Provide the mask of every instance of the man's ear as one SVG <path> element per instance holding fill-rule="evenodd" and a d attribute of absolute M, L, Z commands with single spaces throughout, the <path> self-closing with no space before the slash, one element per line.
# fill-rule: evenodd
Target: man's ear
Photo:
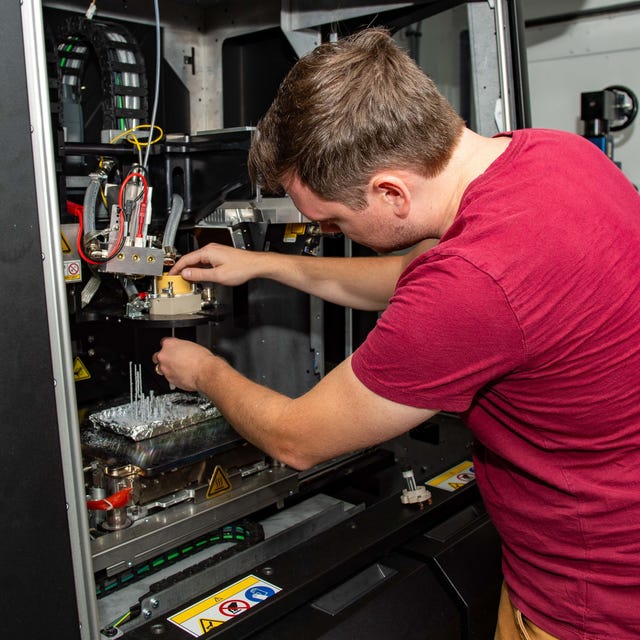
<path fill-rule="evenodd" d="M 386 173 L 379 173 L 374 176 L 370 182 L 371 194 L 372 198 L 386 207 L 390 207 L 395 215 L 404 219 L 409 214 L 411 201 L 411 193 L 406 182 L 400 177 L 394 174 Z"/>

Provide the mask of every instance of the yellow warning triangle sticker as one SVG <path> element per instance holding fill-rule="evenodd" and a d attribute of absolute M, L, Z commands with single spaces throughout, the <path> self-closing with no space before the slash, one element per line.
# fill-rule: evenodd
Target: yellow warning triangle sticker
<path fill-rule="evenodd" d="M 214 628 L 223 624 L 223 621 L 213 619 L 199 618 L 199 622 L 202 629 L 205 633 Z"/>
<path fill-rule="evenodd" d="M 449 483 L 449 486 L 454 490 L 458 489 L 466 485 L 464 484 L 466 483 Z"/>
<path fill-rule="evenodd" d="M 74 360 L 73 368 L 74 370 L 74 378 L 75 382 L 90 379 L 91 375 L 86 367 L 80 358 L 76 357 Z"/>
<path fill-rule="evenodd" d="M 61 231 L 61 240 L 62 252 L 65 254 L 71 253 L 72 249 L 70 244 L 63 233 Z"/>
<path fill-rule="evenodd" d="M 220 465 L 216 465 L 208 485 L 208 489 L 205 497 L 208 499 L 223 493 L 231 489 L 231 484 L 224 470 Z"/>

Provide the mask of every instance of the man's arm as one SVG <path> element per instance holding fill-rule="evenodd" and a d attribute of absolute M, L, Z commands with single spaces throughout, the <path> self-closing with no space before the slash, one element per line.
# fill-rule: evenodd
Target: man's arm
<path fill-rule="evenodd" d="M 173 338 L 164 338 L 160 352 L 153 356 L 169 382 L 185 390 L 198 391 L 209 397 L 239 434 L 276 459 L 298 469 L 304 469 L 341 454 L 383 442 L 404 432 L 433 416 L 437 411 L 412 407 L 396 403 L 376 395 L 363 385 L 352 371 L 350 358 L 341 363 L 308 392 L 298 398 L 292 399 L 251 381 L 234 370 L 228 363 L 197 344 Z"/>
<path fill-rule="evenodd" d="M 213 243 L 182 257 L 171 270 L 170 274 L 181 274 L 186 280 L 198 282 L 211 282 L 234 287 L 255 278 L 268 278 L 340 305 L 357 309 L 374 311 L 384 309 L 394 291 L 397 280 L 409 261 L 435 243 L 431 241 L 430 245 L 420 244 L 408 254 L 401 255 L 354 258 L 321 258 L 264 252 L 247 251 Z"/>

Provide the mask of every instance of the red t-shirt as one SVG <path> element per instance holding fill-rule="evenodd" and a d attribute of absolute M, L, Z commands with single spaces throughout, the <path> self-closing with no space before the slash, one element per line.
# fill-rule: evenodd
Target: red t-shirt
<path fill-rule="evenodd" d="M 503 570 L 515 606 L 546 631 L 565 640 L 636 639 L 640 636 L 640 197 L 626 178 L 600 150 L 579 136 L 547 130 L 514 131 L 509 148 L 467 188 L 454 222 L 437 246 L 413 261 L 399 279 L 394 296 L 367 339 L 354 355 L 351 363 L 356 376 L 376 394 L 406 405 L 461 413 L 477 439 L 475 466 L 479 487 L 503 542 Z"/>

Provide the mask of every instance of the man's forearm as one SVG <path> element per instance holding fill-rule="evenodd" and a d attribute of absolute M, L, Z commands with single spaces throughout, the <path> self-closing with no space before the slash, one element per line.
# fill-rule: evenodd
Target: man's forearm
<path fill-rule="evenodd" d="M 170 383 L 188 391 L 197 391 L 209 397 L 237 432 L 259 448 L 278 460 L 295 468 L 304 469 L 335 456 L 387 440 L 428 419 L 435 412 L 408 406 L 400 405 L 375 394 L 364 386 L 354 374 L 349 358 L 335 367 L 306 393 L 292 399 L 250 380 L 231 367 L 227 362 L 196 343 L 172 337 L 162 339 L 161 349 L 153 357 L 158 373 L 165 376 Z"/>
<path fill-rule="evenodd" d="M 182 257 L 171 270 L 170 274 L 182 274 L 188 281 L 207 282 L 228 286 L 236 286 L 256 278 L 268 278 L 340 305 L 357 309 L 375 311 L 385 309 L 393 293 L 398 279 L 409 261 L 426 249 L 425 243 L 415 247 L 411 252 L 401 255 L 349 258 L 315 257 L 265 252 L 246 251 L 214 243 L 211 243 Z"/>
<path fill-rule="evenodd" d="M 394 291 L 397 280 L 403 269 L 402 257 L 396 256 L 388 256 L 357 258 L 336 258 L 297 256 L 274 254 L 265 254 L 261 276 L 272 279 L 339 305 L 364 310 L 381 310 L 385 308 Z"/>

